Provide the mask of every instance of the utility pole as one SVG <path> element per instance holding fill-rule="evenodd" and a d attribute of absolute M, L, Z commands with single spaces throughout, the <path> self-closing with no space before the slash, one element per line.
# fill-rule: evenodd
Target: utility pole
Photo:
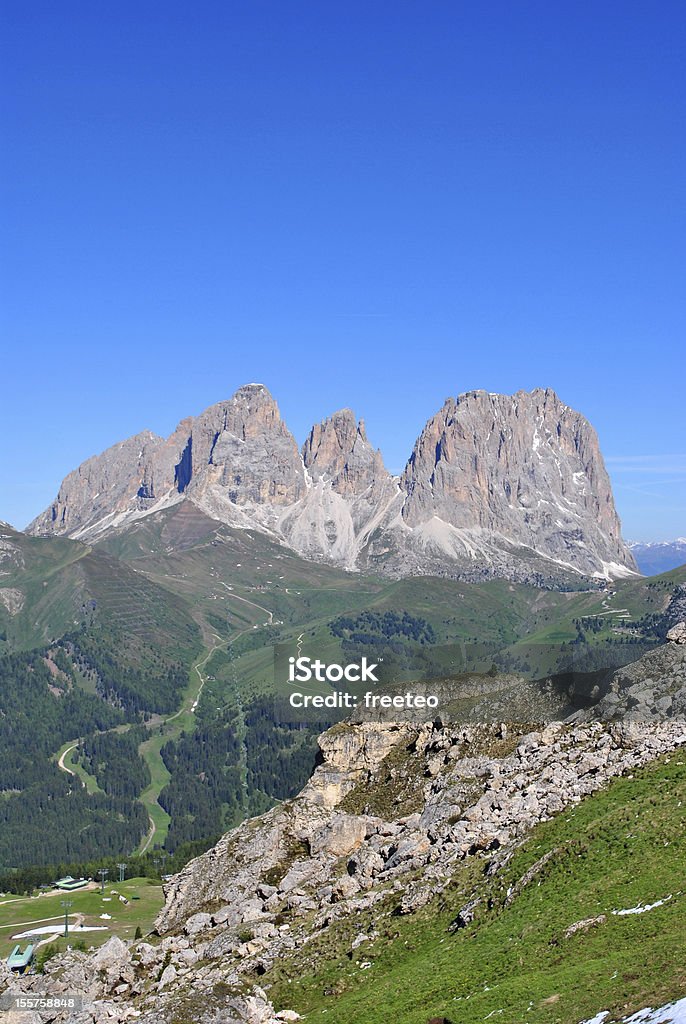
<path fill-rule="evenodd" d="M 69 900 L 62 900 L 61 905 L 64 909 L 65 914 L 64 933 L 64 937 L 67 938 L 68 936 L 68 918 L 69 910 L 73 904 L 73 901 Z"/>
<path fill-rule="evenodd" d="M 104 889 L 105 881 L 109 873 L 109 869 L 104 869 L 99 869 L 98 873 L 101 879 L 101 894 L 105 895 L 104 894 Z"/>
<path fill-rule="evenodd" d="M 119 881 L 120 883 L 124 881 L 125 872 L 127 865 L 123 863 L 118 863 L 117 866 L 119 870 Z"/>

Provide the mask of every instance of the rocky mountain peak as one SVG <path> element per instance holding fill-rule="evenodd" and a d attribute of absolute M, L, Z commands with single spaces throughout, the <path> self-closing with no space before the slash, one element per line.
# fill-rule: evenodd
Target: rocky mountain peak
<path fill-rule="evenodd" d="M 251 383 L 240 388 L 230 400 L 212 405 L 194 421 L 190 441 L 192 465 L 192 480 L 188 493 L 198 499 L 202 507 L 213 513 L 227 503 L 239 506 L 251 504 L 283 506 L 298 500 L 305 490 L 305 477 L 296 442 L 281 418 L 278 405 L 264 385 Z"/>
<path fill-rule="evenodd" d="M 186 498 L 228 525 L 269 531 L 303 555 L 352 568 L 370 568 L 396 577 L 428 573 L 482 579 L 492 575 L 555 584 L 561 573 L 611 578 L 636 572 L 635 561 L 623 542 L 611 490 L 595 432 L 588 422 L 547 387 L 505 396 L 475 389 L 450 398 L 425 425 L 400 480 L 393 478 L 368 438 L 364 423 L 345 407 L 313 427 L 300 452 L 267 387 L 256 382 L 239 388 L 230 399 L 213 404 L 197 417 L 183 420 L 167 440 L 146 431 L 90 459 L 66 477 L 52 506 L 29 526 L 29 532 L 92 537 Z"/>
<path fill-rule="evenodd" d="M 215 447 L 220 435 L 228 433 L 242 441 L 253 439 L 272 433 L 282 436 L 290 435 L 282 420 L 278 406 L 268 390 L 261 384 L 250 384 L 239 388 L 230 400 L 217 402 L 204 411 L 193 423 L 194 445 L 197 465 L 211 464 L 215 462 Z"/>
<path fill-rule="evenodd" d="M 475 530 L 499 535 L 559 562 L 602 575 L 605 566 L 616 572 L 637 570 L 634 561 L 621 540 L 620 525 L 595 431 L 584 417 L 564 404 L 553 390 L 539 388 L 529 392 L 521 391 L 509 396 L 473 390 L 447 400 L 422 431 L 400 481 L 406 496 L 402 512 L 404 522 L 415 529 L 434 520 L 458 531 L 471 531 L 472 536 L 462 535 L 466 548 L 476 540 Z"/>
<path fill-rule="evenodd" d="M 307 474 L 308 491 L 300 503 L 287 512 L 280 524 L 280 529 L 291 546 L 310 557 L 327 559 L 352 568 L 356 565 L 368 534 L 378 520 L 385 515 L 397 496 L 397 488 L 383 463 L 382 454 L 369 443 L 363 421 L 358 422 L 351 409 L 342 409 L 313 427 L 302 449 L 302 464 Z"/>
<path fill-rule="evenodd" d="M 313 427 L 302 449 L 303 462 L 313 479 L 325 477 L 331 480 L 333 489 L 342 495 L 360 494 L 369 488 L 376 489 L 388 483 L 390 475 L 385 468 L 380 451 L 374 449 L 368 441 L 364 421 L 357 421 L 353 412 L 347 408 L 338 411 L 328 418 Z"/>
<path fill-rule="evenodd" d="M 229 430 L 245 440 L 258 437 L 265 432 L 276 432 L 283 436 L 291 436 L 282 420 L 278 406 L 268 389 L 263 384 L 248 384 L 238 389 L 225 407 L 226 413 L 224 429 Z"/>
<path fill-rule="evenodd" d="M 150 431 L 143 431 L 111 447 L 100 455 L 92 456 L 64 478 L 55 501 L 29 528 L 29 532 L 42 533 L 52 532 L 75 535 L 94 522 L 113 518 L 136 502 L 139 489 L 144 486 L 146 474 L 155 454 L 164 444 L 164 440 Z"/>

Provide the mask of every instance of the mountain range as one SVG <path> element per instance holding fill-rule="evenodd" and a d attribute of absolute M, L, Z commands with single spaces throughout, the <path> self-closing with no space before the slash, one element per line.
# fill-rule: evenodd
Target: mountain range
<path fill-rule="evenodd" d="M 546 584 L 586 577 L 601 580 L 630 576 L 638 571 L 634 557 L 625 543 L 596 433 L 584 416 L 565 405 L 552 389 L 539 389 L 509 396 L 473 390 L 450 399 L 427 421 L 400 476 L 392 475 L 368 437 L 364 422 L 344 408 L 313 427 L 301 448 L 282 419 L 276 401 L 262 384 L 249 384 L 197 416 L 183 419 L 167 439 L 146 430 L 85 461 L 65 478 L 53 503 L 26 528 L 32 535 L 60 535 L 93 542 L 171 506 L 188 501 L 219 523 L 243 530 L 256 530 L 312 561 L 325 562 L 343 569 L 398 577 L 427 574 L 475 580 L 499 577 Z"/>
<path fill-rule="evenodd" d="M 641 572 L 647 576 L 659 574 L 681 566 L 686 563 L 686 538 L 682 537 L 673 541 L 663 542 L 628 542 L 628 546 L 636 561 Z"/>

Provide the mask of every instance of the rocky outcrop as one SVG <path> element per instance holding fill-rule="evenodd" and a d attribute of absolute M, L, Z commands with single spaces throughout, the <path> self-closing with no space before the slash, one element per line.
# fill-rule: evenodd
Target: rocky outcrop
<path fill-rule="evenodd" d="M 359 839 L 358 824 L 336 809 L 359 780 L 365 778 L 401 740 L 410 736 L 410 730 L 404 726 L 371 723 L 361 729 L 340 725 L 323 734 L 319 741 L 323 761 L 298 799 L 273 809 L 263 816 L 245 822 L 223 837 L 214 848 L 197 861 L 191 862 L 177 877 L 168 891 L 166 904 L 157 921 L 158 930 L 164 934 L 179 927 L 190 915 L 208 907 L 225 906 L 231 910 L 221 911 L 224 923 L 230 919 L 237 926 L 256 913 L 260 919 L 265 915 L 265 904 L 278 889 L 268 890 L 266 898 L 256 891 L 257 879 L 269 886 L 279 883 L 283 891 L 297 891 L 302 884 L 310 884 L 314 875 L 322 880 L 339 855 L 334 851 L 348 844 L 353 850 Z M 309 858 L 314 847 L 317 851 L 317 859 Z"/>
<path fill-rule="evenodd" d="M 626 723 L 662 721 L 686 715 L 686 623 L 680 623 L 667 633 L 668 643 L 648 653 L 638 661 L 619 669 L 612 675 L 606 693 L 595 707 L 583 716 L 587 718 L 601 718 L 605 720 L 620 720 Z"/>
<path fill-rule="evenodd" d="M 686 622 L 683 621 L 678 623 L 667 632 L 666 637 L 667 641 L 676 644 L 681 645 L 686 644 Z"/>
<path fill-rule="evenodd" d="M 0 604 L 8 611 L 11 616 L 18 614 L 22 609 L 25 603 L 26 597 L 22 591 L 16 588 L 8 587 L 0 587 Z"/>
<path fill-rule="evenodd" d="M 368 439 L 364 424 L 345 408 L 312 428 L 301 452 L 281 417 L 276 403 L 263 384 L 249 384 L 195 418 L 182 421 L 168 440 L 144 432 L 90 459 L 64 479 L 53 505 L 30 525 L 29 532 L 96 538 L 107 530 L 125 528 L 139 517 L 188 499 L 220 523 L 267 532 L 305 556 L 353 569 L 369 569 L 395 576 L 428 573 L 478 579 L 499 576 L 545 584 L 577 576 L 614 578 L 637 571 L 632 555 L 621 540 L 620 526 L 597 438 L 590 424 L 548 389 L 503 396 L 474 391 L 449 400 L 426 425 L 400 478 L 393 478 Z"/>

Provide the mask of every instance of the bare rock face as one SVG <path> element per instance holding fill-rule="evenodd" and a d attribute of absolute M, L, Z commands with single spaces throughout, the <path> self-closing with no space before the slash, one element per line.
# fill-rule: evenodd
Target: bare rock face
<path fill-rule="evenodd" d="M 191 481 L 188 494 L 203 495 L 214 487 L 224 488 L 229 501 L 237 505 L 264 504 L 283 506 L 296 502 L 305 490 L 304 474 L 296 443 L 281 418 L 276 402 L 262 385 L 255 384 L 242 387 L 230 401 L 212 406 L 194 421 L 191 437 Z"/>
<path fill-rule="evenodd" d="M 548 389 L 505 396 L 476 391 L 449 400 L 425 427 L 400 479 L 392 477 L 367 437 L 364 423 L 346 408 L 313 427 L 300 453 L 276 403 L 264 385 L 250 384 L 240 388 L 230 400 L 213 405 L 196 418 L 183 420 L 167 440 L 144 432 L 94 457 L 66 477 L 52 506 L 32 523 L 27 532 L 91 539 L 110 529 L 123 529 L 137 518 L 187 499 L 215 519 L 231 526 L 265 531 L 308 558 L 398 576 L 430 573 L 479 580 L 493 575 L 538 583 L 578 575 L 610 579 L 637 572 L 633 557 L 624 544 L 608 478 L 593 427 Z"/>
<path fill-rule="evenodd" d="M 680 622 L 668 631 L 665 638 L 670 642 L 681 645 L 686 644 L 686 622 Z"/>
<path fill-rule="evenodd" d="M 426 540 L 427 546 L 473 556 L 483 549 L 498 547 L 506 558 L 507 548 L 525 548 L 559 565 L 566 564 L 590 575 L 626 576 L 636 571 L 635 561 L 621 539 L 620 525 L 595 431 L 584 417 L 564 404 L 552 390 L 536 389 L 509 397 L 475 390 L 446 401 L 442 409 L 426 424 L 400 481 L 406 497 L 402 511 L 402 522 Z"/>
<path fill-rule="evenodd" d="M 309 557 L 328 560 L 354 568 L 370 532 L 388 513 L 394 502 L 399 509 L 400 499 L 397 484 L 385 468 L 380 451 L 374 449 L 368 440 L 363 420 L 358 421 L 350 410 L 343 409 L 313 428 L 302 450 L 303 465 L 307 474 L 308 490 L 303 500 L 287 512 L 280 524 L 280 531 L 292 547 Z"/>
<path fill-rule="evenodd" d="M 364 420 L 357 422 L 351 410 L 345 409 L 335 413 L 332 417 L 313 427 L 302 449 L 303 461 L 313 480 L 328 478 L 334 490 L 344 497 L 365 497 L 372 507 L 378 507 L 387 498 L 392 482 L 392 477 L 385 468 L 380 451 L 373 448 L 367 438 Z"/>
<path fill-rule="evenodd" d="M 667 634 L 668 642 L 650 651 L 637 661 L 615 671 L 610 679 L 608 691 L 596 706 L 586 713 L 586 717 L 621 721 L 626 724 L 650 722 L 660 722 L 674 718 L 683 718 L 686 714 L 686 624 L 682 623 Z M 677 638 L 670 638 L 670 632 Z"/>
<path fill-rule="evenodd" d="M 179 923 L 207 908 L 215 921 L 236 925 L 269 917 L 271 896 L 279 890 L 290 891 L 324 883 L 331 866 L 344 848 L 352 852 L 363 840 L 366 828 L 359 820 L 334 811 L 344 797 L 368 773 L 377 767 L 393 747 L 411 735 L 408 727 L 370 722 L 364 730 L 338 725 L 319 739 L 324 762 L 316 771 L 298 799 L 279 805 L 260 817 L 243 823 L 222 838 L 214 848 L 188 864 L 168 887 L 166 904 L 157 921 L 157 929 L 164 935 L 178 927 Z M 317 858 L 310 857 L 310 850 L 317 848 Z"/>
<path fill-rule="evenodd" d="M 113 519 L 117 513 L 127 511 L 136 505 L 137 491 L 142 487 L 146 472 L 154 454 L 163 443 L 162 438 L 146 431 L 108 449 L 104 452 L 87 460 L 63 480 L 56 498 L 50 507 L 29 526 L 28 532 L 39 534 L 50 533 L 77 536 L 90 525 Z"/>
<path fill-rule="evenodd" d="M 241 387 L 229 401 L 217 403 L 196 418 L 185 418 L 167 440 L 146 431 L 89 459 L 64 479 L 54 504 L 30 525 L 27 532 L 64 534 L 74 537 L 91 537 L 189 497 L 208 513 L 236 525 L 252 525 L 263 528 L 270 526 L 268 511 L 295 503 L 305 491 L 305 475 L 296 442 L 281 419 L 277 404 L 264 386 L 255 383 Z M 248 509 L 248 519 L 241 511 Z M 252 524 L 250 514 L 258 520 Z"/>

